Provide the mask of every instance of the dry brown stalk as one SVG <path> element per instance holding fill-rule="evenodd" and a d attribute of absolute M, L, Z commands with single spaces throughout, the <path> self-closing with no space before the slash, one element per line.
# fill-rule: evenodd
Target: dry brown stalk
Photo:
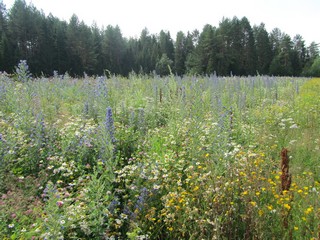
<path fill-rule="evenodd" d="M 281 178 L 281 193 L 282 195 L 284 191 L 289 191 L 290 189 L 291 184 L 292 176 L 289 172 L 289 162 L 288 149 L 284 148 L 283 148 L 281 152 L 281 173 L 282 171 Z M 288 209 L 290 210 L 284 212 L 283 215 L 283 225 L 285 229 L 288 229 L 289 228 L 289 224 L 290 214 L 291 209 Z M 292 235 L 292 229 L 290 229 L 289 234 L 289 239 L 291 240 L 293 236 Z M 291 201 L 293 200 L 293 196 L 291 194 Z"/>
<path fill-rule="evenodd" d="M 281 152 L 281 169 L 282 173 L 281 178 L 281 190 L 283 191 L 287 191 L 290 189 L 291 183 L 291 177 L 292 177 L 290 173 L 289 172 L 289 163 L 288 150 L 285 148 L 283 148 Z"/>
<path fill-rule="evenodd" d="M 162 103 L 162 99 L 163 95 L 162 90 L 160 87 L 160 91 L 159 95 L 160 99 L 159 98 L 160 103 Z"/>

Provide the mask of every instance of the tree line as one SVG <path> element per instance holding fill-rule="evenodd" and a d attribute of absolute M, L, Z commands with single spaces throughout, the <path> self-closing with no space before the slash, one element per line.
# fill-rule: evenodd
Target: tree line
<path fill-rule="evenodd" d="M 186 34 L 181 31 L 177 33 L 175 41 L 171 37 L 170 32 L 162 31 L 158 34 L 150 34 L 147 29 L 143 29 L 139 38 L 124 38 L 119 27 L 109 25 L 101 29 L 95 24 L 88 26 L 74 14 L 68 22 L 59 19 L 51 14 L 47 16 L 31 4 L 27 5 L 24 0 L 16 0 L 11 9 L 7 10 L 4 4 L 0 2 L 0 71 L 13 72 L 19 60 L 27 60 L 31 71 L 35 75 L 52 75 L 54 70 L 60 73 L 67 72 L 72 75 L 83 75 L 84 71 L 88 75 L 101 75 L 107 72 L 127 76 L 130 72 L 141 73 L 148 73 L 155 72 L 160 75 L 172 73 L 180 75 L 189 74 L 210 74 L 215 73 L 222 76 L 231 75 L 254 75 L 259 74 L 301 76 L 320 75 L 319 45 L 313 42 L 307 47 L 302 36 L 298 34 L 292 38 L 277 28 L 268 33 L 263 23 L 252 27 L 246 17 L 240 18 L 223 18 L 217 28 L 207 23 L 201 31 L 195 30 Z"/>

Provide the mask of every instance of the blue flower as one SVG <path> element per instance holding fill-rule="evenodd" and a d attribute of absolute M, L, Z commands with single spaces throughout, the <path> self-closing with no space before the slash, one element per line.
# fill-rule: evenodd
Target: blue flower
<path fill-rule="evenodd" d="M 106 126 L 107 133 L 109 134 L 110 139 L 112 143 L 115 143 L 116 141 L 114 134 L 115 131 L 114 126 L 114 122 L 113 118 L 112 111 L 111 107 L 107 107 L 106 120 L 105 124 Z"/>
<path fill-rule="evenodd" d="M 20 82 L 24 82 L 28 81 L 31 77 L 32 75 L 29 70 L 29 67 L 26 60 L 20 60 L 20 61 L 17 67 L 16 68 L 16 72 L 18 79 Z"/>

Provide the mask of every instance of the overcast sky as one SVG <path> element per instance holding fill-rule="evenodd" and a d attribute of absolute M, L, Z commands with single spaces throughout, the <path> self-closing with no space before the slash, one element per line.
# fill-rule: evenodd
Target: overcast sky
<path fill-rule="evenodd" d="M 277 27 L 292 37 L 297 34 L 302 35 L 308 45 L 312 41 L 320 43 L 319 19 L 320 9 L 320 0 L 210 0 L 104 0 L 26 0 L 27 3 L 32 2 L 39 10 L 42 9 L 47 16 L 50 12 L 58 18 L 68 21 L 72 15 L 74 13 L 89 26 L 95 21 L 99 27 L 110 25 L 119 25 L 124 37 L 139 37 L 143 28 L 147 27 L 150 33 L 158 33 L 162 30 L 168 30 L 174 39 L 177 31 L 187 32 L 195 29 L 202 30 L 203 26 L 208 23 L 214 26 L 218 26 L 223 17 L 231 18 L 236 15 L 239 19 L 246 15 L 252 26 L 256 24 L 265 23 L 268 32 Z M 9 10 L 15 0 L 3 0 Z"/>

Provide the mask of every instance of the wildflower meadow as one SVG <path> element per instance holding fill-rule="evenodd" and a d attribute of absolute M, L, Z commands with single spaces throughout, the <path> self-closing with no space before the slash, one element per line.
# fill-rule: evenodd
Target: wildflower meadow
<path fill-rule="evenodd" d="M 52 78 L 35 78 L 30 73 L 22 60 L 14 76 L 0 74 L 0 239 L 242 239 L 320 239 L 320 204 L 319 200 L 320 182 L 320 79 L 262 76 L 245 77 L 191 76 L 180 77 L 172 75 L 165 77 L 132 74 L 127 78 L 112 76 L 74 78 L 56 73 Z"/>

